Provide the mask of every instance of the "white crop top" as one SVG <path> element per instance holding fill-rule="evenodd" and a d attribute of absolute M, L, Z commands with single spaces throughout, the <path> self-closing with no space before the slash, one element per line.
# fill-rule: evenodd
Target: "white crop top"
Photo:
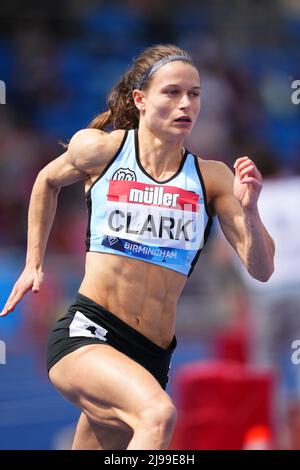
<path fill-rule="evenodd" d="M 164 181 L 158 181 L 151 177 L 142 167 L 138 152 L 138 130 L 126 131 L 119 150 L 89 189 L 86 196 L 89 216 L 86 241 L 86 250 L 117 255 L 155 264 L 189 276 L 198 260 L 201 250 L 208 237 L 213 220 L 208 213 L 204 184 L 198 164 L 197 157 L 185 149 L 184 156 L 176 174 Z"/>

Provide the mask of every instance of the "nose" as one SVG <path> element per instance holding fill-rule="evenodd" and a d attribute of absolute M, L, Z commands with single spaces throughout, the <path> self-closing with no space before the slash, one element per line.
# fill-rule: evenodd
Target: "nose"
<path fill-rule="evenodd" d="M 190 99 L 188 95 L 187 94 L 183 94 L 185 95 L 182 95 L 179 105 L 180 109 L 184 109 L 189 107 L 190 105 Z"/>

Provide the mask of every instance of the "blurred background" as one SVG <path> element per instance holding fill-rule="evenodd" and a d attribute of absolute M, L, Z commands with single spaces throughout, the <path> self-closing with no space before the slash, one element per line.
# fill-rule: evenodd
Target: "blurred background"
<path fill-rule="evenodd" d="M 23 268 L 25 258 L 28 202 L 33 183 L 40 169 L 63 152 L 60 141 L 67 142 L 76 131 L 87 126 L 92 117 L 105 109 L 106 95 L 130 64 L 132 57 L 138 55 L 144 47 L 162 42 L 175 43 L 190 52 L 199 68 L 202 85 L 202 110 L 196 126 L 186 146 L 203 158 L 225 161 L 231 168 L 237 156 L 251 155 L 266 180 L 259 203 L 262 219 L 276 242 L 276 272 L 267 284 L 251 280 L 215 223 L 212 235 L 185 289 L 178 308 L 177 333 L 179 344 L 172 361 L 171 378 L 168 390 L 178 406 L 179 417 L 172 445 L 176 449 L 234 448 L 300 449 L 300 343 L 300 106 L 292 102 L 292 83 L 300 78 L 300 3 L 296 0 L 184 0 L 115 0 L 105 1 L 86 0 L 34 1 L 2 0 L 0 10 L 0 79 L 6 83 L 6 104 L 0 104 L 0 299 L 2 308 L 15 281 Z M 65 449 L 69 447 L 79 411 L 67 403 L 51 386 L 47 377 L 45 360 L 47 337 L 50 328 L 73 300 L 83 274 L 85 249 L 84 244 L 87 216 L 83 187 L 79 184 L 63 189 L 59 196 L 58 210 L 50 238 L 45 263 L 45 284 L 39 295 L 29 294 L 13 314 L 0 320 L 0 449 Z"/>

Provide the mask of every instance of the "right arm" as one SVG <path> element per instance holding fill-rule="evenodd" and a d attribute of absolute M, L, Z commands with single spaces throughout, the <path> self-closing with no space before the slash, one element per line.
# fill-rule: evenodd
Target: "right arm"
<path fill-rule="evenodd" d="M 86 129 L 76 133 L 71 140 L 67 151 L 50 163 L 40 171 L 34 184 L 30 200 L 28 216 L 28 229 L 27 250 L 25 268 L 13 288 L 0 316 L 4 316 L 13 311 L 15 307 L 29 290 L 38 293 L 43 277 L 42 266 L 49 234 L 53 223 L 57 205 L 57 197 L 61 187 L 89 178 L 94 173 L 100 172 L 113 150 L 114 144 L 107 134 L 94 129 Z"/>

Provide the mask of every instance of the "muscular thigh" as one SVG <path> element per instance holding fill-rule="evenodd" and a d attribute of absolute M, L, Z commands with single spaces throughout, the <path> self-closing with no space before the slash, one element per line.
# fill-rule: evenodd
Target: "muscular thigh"
<path fill-rule="evenodd" d="M 120 352 L 108 345 L 99 345 L 93 344 L 80 348 L 65 356 L 51 368 L 49 375 L 52 382 L 62 394 L 85 412 L 86 416 L 94 422 L 104 426 L 126 430 L 136 427 L 143 411 L 148 404 L 157 402 L 163 404 L 171 401 L 154 377 L 143 367 Z"/>

